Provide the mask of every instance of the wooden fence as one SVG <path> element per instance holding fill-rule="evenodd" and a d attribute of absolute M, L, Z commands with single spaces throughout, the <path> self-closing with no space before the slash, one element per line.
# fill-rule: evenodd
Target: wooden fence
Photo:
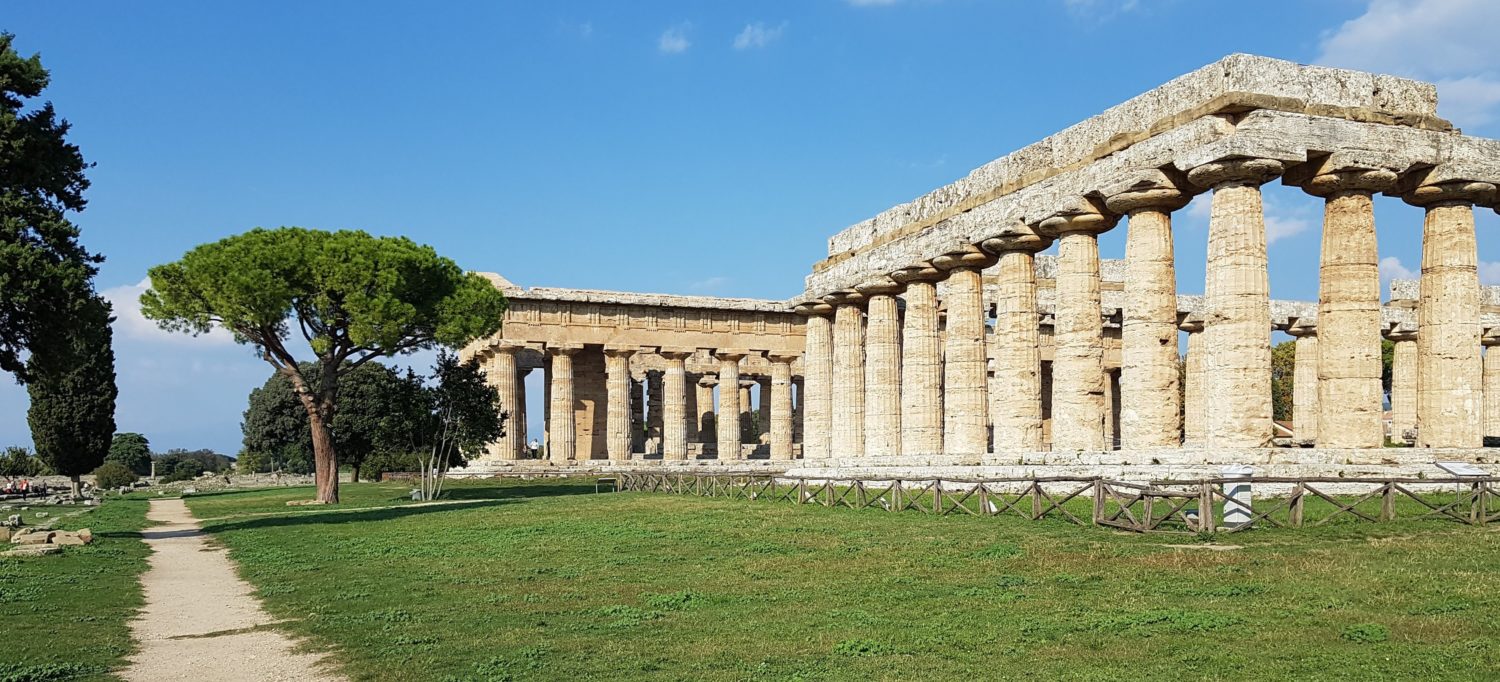
<path fill-rule="evenodd" d="M 652 492 L 903 512 L 911 511 L 937 515 L 964 514 L 976 516 L 1016 515 L 1031 520 L 1053 518 L 1080 525 L 1096 525 L 1132 531 L 1194 533 L 1235 532 L 1258 526 L 1299 528 L 1321 526 L 1336 520 L 1373 523 L 1418 519 L 1444 519 L 1477 526 L 1500 521 L 1500 478 L 1291 478 L 1269 477 L 1218 478 L 1138 484 L 1093 477 L 1054 477 L 985 479 L 877 478 L 820 479 L 760 473 L 684 473 L 639 471 L 615 474 L 618 490 Z M 1244 484 L 1290 490 L 1280 497 L 1259 496 L 1246 510 L 1223 489 Z M 1242 524 L 1220 525 L 1222 510 L 1232 506 L 1246 517 Z M 1353 492 L 1329 493 L 1332 488 Z"/>

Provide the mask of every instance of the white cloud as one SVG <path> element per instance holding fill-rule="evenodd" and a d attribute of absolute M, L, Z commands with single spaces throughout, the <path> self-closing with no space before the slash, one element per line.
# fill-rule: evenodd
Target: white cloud
<path fill-rule="evenodd" d="M 691 43 L 686 34 L 691 28 L 691 23 L 684 22 L 666 29 L 660 36 L 658 42 L 658 50 L 665 54 L 679 54 L 689 49 Z"/>
<path fill-rule="evenodd" d="M 779 39 L 787 26 L 787 21 L 775 27 L 769 27 L 762 22 L 755 22 L 746 25 L 742 31 L 736 36 L 733 42 L 733 47 L 737 50 L 743 50 L 753 48 L 762 48 Z"/>
<path fill-rule="evenodd" d="M 1500 41 L 1494 37 L 1494 27 L 1500 24 L 1500 2 L 1489 0 L 1372 0 L 1363 14 L 1324 34 L 1317 63 L 1430 80 L 1438 86 L 1441 113 L 1461 126 L 1482 126 L 1500 117 Z"/>
<path fill-rule="evenodd" d="M 730 282 L 730 278 L 722 276 L 715 276 L 693 282 L 688 285 L 688 290 L 698 293 L 717 291 Z"/>
<path fill-rule="evenodd" d="M 1200 221 L 1206 225 L 1211 215 L 1212 192 L 1205 192 L 1194 197 L 1186 208 L 1186 214 L 1195 220 Z"/>
<path fill-rule="evenodd" d="M 133 285 L 124 285 L 107 289 L 101 292 L 102 296 L 111 303 L 116 319 L 113 326 L 115 334 L 125 338 L 153 342 L 231 345 L 235 342 L 227 331 L 216 327 L 207 334 L 194 337 L 188 334 L 163 330 L 153 321 L 145 318 L 141 312 L 139 298 L 151 285 L 148 277 Z"/>
<path fill-rule="evenodd" d="M 1304 232 L 1312 226 L 1312 222 L 1306 218 L 1284 215 L 1277 215 L 1268 213 L 1265 217 L 1266 241 L 1268 246 L 1284 238 Z"/>
<path fill-rule="evenodd" d="M 1500 261 L 1480 261 L 1478 266 L 1479 278 L 1482 285 L 1500 285 Z"/>

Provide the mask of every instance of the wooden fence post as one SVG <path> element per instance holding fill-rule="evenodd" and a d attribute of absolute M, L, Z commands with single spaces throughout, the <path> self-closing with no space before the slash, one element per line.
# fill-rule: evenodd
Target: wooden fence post
<path fill-rule="evenodd" d="M 1199 483 L 1199 533 L 1213 533 L 1215 529 L 1216 514 L 1214 508 L 1213 491 L 1212 484 L 1205 480 Z"/>
<path fill-rule="evenodd" d="M 1092 494 L 1093 498 L 1093 523 L 1098 526 L 1103 519 L 1105 505 L 1104 488 L 1105 484 L 1103 479 L 1095 478 Z"/>
<path fill-rule="evenodd" d="M 1293 488 L 1289 502 L 1289 523 L 1295 528 L 1303 526 L 1304 502 L 1304 494 L 1303 483 L 1297 482 Z"/>
<path fill-rule="evenodd" d="M 1395 519 L 1395 484 L 1391 481 L 1387 481 L 1384 486 L 1382 492 L 1382 504 L 1380 517 L 1382 521 L 1391 521 Z"/>

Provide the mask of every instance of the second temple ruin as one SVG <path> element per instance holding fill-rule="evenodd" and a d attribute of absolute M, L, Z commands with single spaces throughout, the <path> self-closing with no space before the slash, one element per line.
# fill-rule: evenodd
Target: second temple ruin
<path fill-rule="evenodd" d="M 967 177 L 836 233 L 797 298 L 776 301 L 520 287 L 491 274 L 512 303 L 499 335 L 468 346 L 512 415 L 510 432 L 472 470 L 525 466 L 714 466 L 809 472 L 897 472 L 912 468 L 969 469 L 991 475 L 1097 475 L 1137 478 L 1200 474 L 1223 464 L 1253 464 L 1269 475 L 1423 474 L 1437 459 L 1486 462 L 1485 436 L 1500 437 L 1500 289 L 1480 286 L 1474 210 L 1500 210 L 1500 141 L 1466 136 L 1437 116 L 1435 86 L 1405 79 L 1234 54 L 972 171 Z M 1324 200 L 1318 301 L 1271 300 L 1261 185 L 1278 180 Z M 1421 280 L 1392 282 L 1383 305 L 1373 207 L 1377 195 L 1423 208 Z M 1171 215 L 1203 192 L 1212 194 L 1204 296 L 1177 294 Z M 1295 337 L 1294 412 L 1290 426 L 1272 421 L 1272 331 Z M 1100 260 L 1097 238 L 1109 229 L 1127 230 L 1124 260 Z M 1395 342 L 1388 419 L 1382 377 L 1382 338 Z M 544 434 L 525 432 L 527 408 L 545 410 Z M 524 376 L 542 371 L 543 397 L 527 397 Z M 543 462 L 527 461 L 531 439 L 541 440 Z"/>

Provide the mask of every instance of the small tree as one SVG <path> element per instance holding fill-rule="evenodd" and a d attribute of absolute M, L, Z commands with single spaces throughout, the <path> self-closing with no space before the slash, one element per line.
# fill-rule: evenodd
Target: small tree
<path fill-rule="evenodd" d="M 431 408 L 426 450 L 419 455 L 422 497 L 430 501 L 441 495 L 447 472 L 451 467 L 465 465 L 468 457 L 481 451 L 486 444 L 503 436 L 507 414 L 500 411 L 499 395 L 496 388 L 486 383 L 476 361 L 460 363 L 454 355 L 441 352 L 434 370 L 434 384 L 429 391 Z"/>
<path fill-rule="evenodd" d="M 180 261 L 150 269 L 152 288 L 141 296 L 143 313 L 166 329 L 199 334 L 222 326 L 290 380 L 309 421 L 319 502 L 338 502 L 338 462 L 332 429 L 340 376 L 378 357 L 394 356 L 441 345 L 455 347 L 498 331 L 505 307 L 504 295 L 481 276 L 461 271 L 455 263 L 405 238 L 375 237 L 359 231 L 328 232 L 291 227 L 272 230 L 259 229 L 192 249 Z M 289 345 L 294 328 L 316 357 L 316 380 L 304 374 Z"/>
<path fill-rule="evenodd" d="M 135 483 L 139 478 L 136 473 L 118 461 L 107 460 L 93 472 L 96 487 L 102 490 L 117 488 Z"/>
<path fill-rule="evenodd" d="M 138 476 L 145 476 L 151 473 L 151 453 L 148 439 L 142 434 L 130 432 L 115 433 L 105 460 L 119 462 Z"/>
<path fill-rule="evenodd" d="M 10 478 L 43 476 L 48 472 L 45 462 L 31 452 L 28 448 L 17 446 L 9 446 L 0 451 L 0 477 Z"/>
<path fill-rule="evenodd" d="M 80 476 L 92 471 L 102 464 L 109 450 L 115 426 L 114 411 L 117 393 L 111 337 L 109 304 L 101 298 L 93 297 L 77 311 L 78 317 L 71 326 L 67 343 L 45 349 L 36 349 L 27 362 L 32 381 L 28 385 L 30 404 L 28 419 L 37 453 L 56 474 L 70 477 L 74 496 L 79 494 Z"/>

